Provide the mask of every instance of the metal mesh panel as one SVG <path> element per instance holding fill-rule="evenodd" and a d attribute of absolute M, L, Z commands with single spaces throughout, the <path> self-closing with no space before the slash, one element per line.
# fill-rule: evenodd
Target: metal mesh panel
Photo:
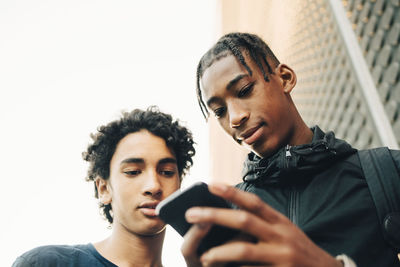
<path fill-rule="evenodd" d="M 399 45 L 400 35 L 400 0 L 345 0 L 342 1 L 359 42 L 375 84 L 389 120 L 393 128 L 398 143 L 400 143 L 400 80 L 399 76 L 400 60 L 400 49 Z"/>
<path fill-rule="evenodd" d="M 297 27 L 289 43 L 286 62 L 290 64 L 298 75 L 298 84 L 293 95 L 300 112 L 308 125 L 318 124 L 324 130 L 334 130 L 337 136 L 346 140 L 356 148 L 365 148 L 379 146 L 381 142 L 374 128 L 374 124 L 370 116 L 360 88 L 355 77 L 345 49 L 327 2 L 323 0 L 305 0 L 300 2 L 299 9 L 296 15 Z M 356 18 L 363 17 L 357 14 Z"/>

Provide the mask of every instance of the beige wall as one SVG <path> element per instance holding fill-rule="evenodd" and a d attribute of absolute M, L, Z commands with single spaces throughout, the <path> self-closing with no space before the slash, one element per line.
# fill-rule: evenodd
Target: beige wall
<path fill-rule="evenodd" d="M 216 119 L 210 116 L 209 122 L 210 144 L 210 169 L 211 173 L 210 182 L 219 182 L 232 185 L 240 182 L 241 178 L 240 174 L 242 169 L 244 159 L 248 151 L 241 147 L 229 136 L 224 132 L 216 120 Z"/>
<path fill-rule="evenodd" d="M 221 31 L 219 35 L 220 36 L 229 32 L 238 31 L 254 33 L 262 37 L 270 46 L 279 58 L 282 58 L 283 52 L 287 49 L 286 44 L 292 33 L 291 29 L 295 26 L 295 16 L 300 4 L 301 0 L 219 0 L 221 17 L 220 20 L 221 26 L 219 27 Z"/>

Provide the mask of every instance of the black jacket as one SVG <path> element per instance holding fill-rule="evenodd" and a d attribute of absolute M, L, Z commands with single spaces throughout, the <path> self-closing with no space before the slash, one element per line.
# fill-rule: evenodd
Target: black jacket
<path fill-rule="evenodd" d="M 397 254 L 383 239 L 377 213 L 362 171 L 356 150 L 343 140 L 336 139 L 333 132 L 324 133 L 317 126 L 312 129 L 314 133 L 312 143 L 293 147 L 286 146 L 269 158 L 260 158 L 251 152 L 246 160 L 243 172 L 243 182 L 237 186 L 246 191 L 255 193 L 267 203 L 280 212 L 284 214 L 301 229 L 319 246 L 334 256 L 343 253 L 351 257 L 359 267 L 368 266 L 400 266 Z M 400 151 L 391 151 L 399 171 L 400 161 Z"/>

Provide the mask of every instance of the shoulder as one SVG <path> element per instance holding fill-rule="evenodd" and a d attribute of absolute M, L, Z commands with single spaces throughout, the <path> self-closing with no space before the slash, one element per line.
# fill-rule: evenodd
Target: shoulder
<path fill-rule="evenodd" d="M 48 245 L 46 246 L 41 246 L 28 251 L 19 256 L 14 263 L 13 267 L 41 266 L 57 266 L 66 265 L 71 262 L 75 261 L 77 257 L 79 258 L 81 254 L 90 254 L 89 245 L 73 245 L 75 246 L 67 245 Z"/>
<path fill-rule="evenodd" d="M 359 150 L 356 151 L 359 153 L 355 153 L 351 155 L 348 157 L 344 158 L 344 161 L 347 161 L 357 165 L 359 165 L 359 160 L 361 156 L 361 154 L 365 153 L 369 151 L 377 151 L 378 154 L 375 154 L 380 156 L 386 154 L 386 151 L 390 151 L 390 154 L 393 161 L 397 167 L 400 172 L 400 150 L 397 150 L 389 149 L 386 147 L 376 147 L 378 148 L 374 148 Z"/>
<path fill-rule="evenodd" d="M 400 174 L 400 150 L 396 150 L 385 147 L 380 147 L 376 148 L 368 149 L 369 150 L 375 151 L 374 155 L 385 160 L 390 160 L 390 158 L 392 159 L 397 168 L 397 170 Z M 390 155 L 387 155 L 387 151 L 391 152 L 390 153 Z"/>

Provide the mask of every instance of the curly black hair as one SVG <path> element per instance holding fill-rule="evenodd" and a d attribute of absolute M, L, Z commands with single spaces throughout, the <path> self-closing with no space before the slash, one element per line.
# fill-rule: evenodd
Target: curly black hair
<path fill-rule="evenodd" d="M 200 80 L 205 70 L 218 60 L 229 55 L 235 56 L 239 62 L 243 65 L 251 77 L 252 71 L 244 59 L 243 52 L 250 56 L 250 59 L 255 62 L 263 74 L 265 81 L 270 81 L 264 67 L 265 65 L 269 74 L 273 74 L 273 69 L 270 64 L 271 62 L 275 68 L 280 62 L 266 43 L 258 36 L 254 34 L 247 33 L 233 32 L 234 33 L 229 33 L 221 37 L 214 46 L 209 49 L 202 57 L 199 62 L 197 67 L 196 82 L 196 92 L 199 105 L 204 117 L 207 119 L 209 115 L 207 107 L 202 98 L 200 84 Z"/>
<path fill-rule="evenodd" d="M 86 181 L 93 181 L 95 189 L 95 197 L 98 198 L 98 191 L 95 182 L 96 177 L 100 177 L 106 180 L 109 179 L 110 171 L 110 163 L 119 141 L 127 135 L 144 129 L 159 137 L 164 139 L 168 147 L 172 149 L 176 156 L 178 171 L 181 179 L 188 171 L 193 164 L 192 158 L 195 154 L 194 143 L 192 133 L 177 120 L 173 120 L 171 115 L 159 111 L 158 106 L 151 106 L 146 110 L 136 109 L 130 112 L 123 112 L 121 118 L 99 127 L 96 134 L 90 134 L 93 141 L 82 154 L 83 159 L 90 163 L 87 174 Z M 104 216 L 111 224 L 113 220 L 111 213 L 112 208 L 110 204 L 105 205 L 100 203 L 100 208 Z"/>

